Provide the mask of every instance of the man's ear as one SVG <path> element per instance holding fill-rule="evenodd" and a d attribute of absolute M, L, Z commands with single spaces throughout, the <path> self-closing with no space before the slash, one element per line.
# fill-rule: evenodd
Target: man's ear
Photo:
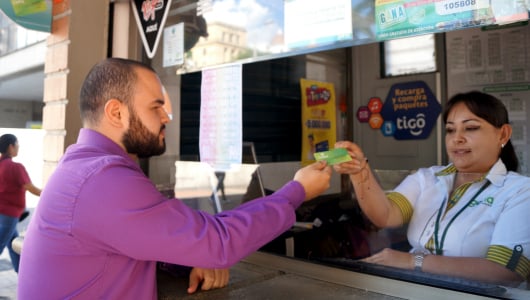
<path fill-rule="evenodd" d="M 125 127 L 126 117 L 123 110 L 124 106 L 123 104 L 120 100 L 116 99 L 109 99 L 106 103 L 104 107 L 104 117 L 108 122 L 111 125 L 117 127 Z"/>

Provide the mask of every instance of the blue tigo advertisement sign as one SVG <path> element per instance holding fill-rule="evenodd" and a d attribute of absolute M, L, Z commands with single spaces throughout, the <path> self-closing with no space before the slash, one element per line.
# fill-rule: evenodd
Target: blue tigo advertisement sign
<path fill-rule="evenodd" d="M 441 111 L 441 105 L 425 82 L 421 81 L 413 81 L 415 82 L 398 83 L 391 86 L 381 112 L 384 122 L 380 128 L 384 136 L 392 136 L 398 140 L 426 139 L 436 124 L 436 120 Z"/>

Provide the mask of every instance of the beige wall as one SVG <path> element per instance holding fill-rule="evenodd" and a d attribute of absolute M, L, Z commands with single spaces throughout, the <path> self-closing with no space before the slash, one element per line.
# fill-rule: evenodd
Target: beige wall
<path fill-rule="evenodd" d="M 54 170 L 59 160 L 68 146 L 76 142 L 81 125 L 78 97 L 83 80 L 90 69 L 94 64 L 110 55 L 108 54 L 110 0 L 100 0 L 82 1 L 64 0 L 54 1 L 52 30 L 47 42 L 47 52 L 45 66 L 43 125 L 45 131 L 43 155 L 44 164 L 43 171 L 44 183 Z M 171 136 L 167 154 L 153 159 L 153 176 L 156 182 L 167 183 L 174 174 L 174 162 L 178 153 L 178 134 L 174 131 L 179 128 L 177 123 L 167 130 Z M 127 34 L 127 39 L 120 36 L 119 40 L 128 42 L 125 51 L 122 46 L 116 56 L 142 60 L 142 48 L 139 38 L 138 30 L 130 9 L 124 11 L 129 13 L 127 32 L 115 32 L 115 34 Z M 179 83 L 173 79 L 165 83 L 172 99 L 178 99 L 174 92 L 179 90 Z M 174 115 L 178 116 L 179 103 L 174 103 L 175 108 Z M 114 3 L 124 3 L 129 4 L 129 0 L 115 0 Z M 123 22 L 123 18 L 119 16 L 115 17 L 116 22 Z M 163 79 L 164 74 L 160 74 Z"/>
<path fill-rule="evenodd" d="M 361 146 L 370 160 L 371 167 L 377 169 L 405 169 L 410 170 L 437 164 L 440 154 L 438 134 L 435 127 L 428 138 L 423 140 L 403 140 L 399 141 L 391 137 L 386 137 L 377 129 L 371 129 L 367 123 L 360 123 L 355 116 L 351 119 L 353 130 L 353 140 Z M 439 84 L 436 73 L 407 76 L 401 76 L 390 78 L 381 78 L 380 71 L 380 58 L 379 51 L 380 43 L 352 47 L 352 76 L 353 106 L 352 111 L 354 115 L 360 106 L 366 105 L 371 97 L 378 97 L 384 102 L 391 86 L 396 83 L 422 80 L 430 87 L 433 93 L 437 91 Z"/>
<path fill-rule="evenodd" d="M 45 63 L 45 69 L 43 127 L 45 131 L 43 155 L 44 163 L 43 176 L 46 180 L 54 169 L 67 146 L 75 143 L 81 124 L 78 105 L 78 97 L 81 84 L 88 70 L 97 62 L 107 56 L 109 0 L 100 0 L 82 1 L 65 0 L 61 1 L 54 1 L 52 30 L 47 42 L 48 47 Z"/>

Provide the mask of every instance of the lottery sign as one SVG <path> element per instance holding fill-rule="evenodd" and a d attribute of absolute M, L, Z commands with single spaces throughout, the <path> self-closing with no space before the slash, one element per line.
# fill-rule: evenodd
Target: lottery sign
<path fill-rule="evenodd" d="M 528 19 L 528 12 L 523 8 L 518 8 L 512 1 L 500 0 L 375 0 L 375 9 L 376 36 L 379 40 L 383 40 L 436 32 L 441 32 L 471 27 L 483 26 L 485 25 L 521 21 Z"/>

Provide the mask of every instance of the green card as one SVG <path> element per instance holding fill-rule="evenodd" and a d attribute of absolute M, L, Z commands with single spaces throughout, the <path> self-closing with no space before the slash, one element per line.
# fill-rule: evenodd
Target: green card
<path fill-rule="evenodd" d="M 330 165 L 331 165 L 349 161 L 353 160 L 352 159 L 345 148 L 337 148 L 332 150 L 314 153 L 314 156 L 317 161 L 325 160 L 329 166 Z"/>

